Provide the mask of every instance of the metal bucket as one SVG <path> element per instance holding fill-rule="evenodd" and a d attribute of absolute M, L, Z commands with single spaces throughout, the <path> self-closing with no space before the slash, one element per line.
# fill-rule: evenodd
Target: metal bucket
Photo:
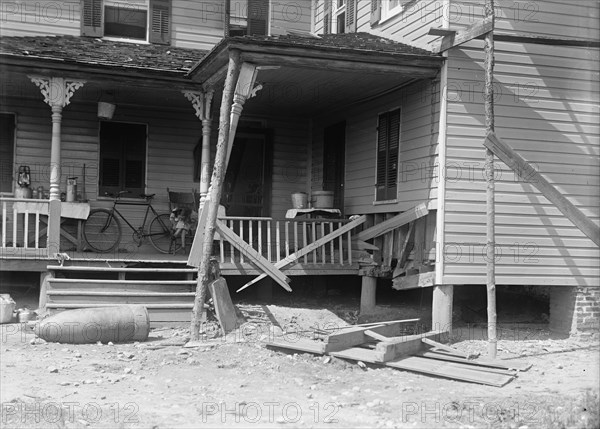
<path fill-rule="evenodd" d="M 312 195 L 313 197 L 313 208 L 321 208 L 326 209 L 333 208 L 334 200 L 334 191 L 314 191 Z"/>
<path fill-rule="evenodd" d="M 13 318 L 13 314 L 16 306 L 15 302 L 9 294 L 0 294 L 0 324 L 10 323 Z"/>
<path fill-rule="evenodd" d="M 292 201 L 292 207 L 295 209 L 304 209 L 308 207 L 308 195 L 304 192 L 296 192 L 298 193 L 294 193 L 291 195 Z"/>

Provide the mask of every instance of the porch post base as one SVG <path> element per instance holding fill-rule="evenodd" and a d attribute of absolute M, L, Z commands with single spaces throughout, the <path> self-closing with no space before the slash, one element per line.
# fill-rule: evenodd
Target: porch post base
<path fill-rule="evenodd" d="M 453 298 L 453 285 L 440 285 L 438 286 L 434 286 L 433 291 L 432 314 L 432 330 L 438 330 L 444 332 L 451 332 L 452 328 Z"/>
<path fill-rule="evenodd" d="M 362 276 L 361 296 L 360 307 L 360 313 L 363 314 L 373 313 L 376 308 L 376 294 L 377 278 L 370 276 Z"/>

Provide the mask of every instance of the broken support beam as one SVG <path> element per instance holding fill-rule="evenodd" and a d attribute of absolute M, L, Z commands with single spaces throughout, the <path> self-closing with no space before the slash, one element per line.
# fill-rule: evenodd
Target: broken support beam
<path fill-rule="evenodd" d="M 444 36 L 439 46 L 433 48 L 433 53 L 439 53 L 460 45 L 490 32 L 494 30 L 494 21 L 492 17 L 489 16 L 461 31 L 455 33 L 444 35 Z"/>
<path fill-rule="evenodd" d="M 418 219 L 427 215 L 429 211 L 427 207 L 427 203 L 422 203 L 392 218 L 376 224 L 373 226 L 360 232 L 355 236 L 359 240 L 368 240 L 391 231 L 417 219 Z"/>

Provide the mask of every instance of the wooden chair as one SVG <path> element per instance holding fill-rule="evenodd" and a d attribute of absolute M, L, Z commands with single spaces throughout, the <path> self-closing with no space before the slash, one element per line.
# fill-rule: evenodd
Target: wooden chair
<path fill-rule="evenodd" d="M 170 214 L 173 210 L 180 209 L 188 210 L 190 214 L 190 228 L 186 236 L 186 248 L 188 243 L 190 244 L 194 237 L 198 219 L 199 199 L 199 195 L 193 190 L 183 192 L 173 191 L 167 188 Z"/>

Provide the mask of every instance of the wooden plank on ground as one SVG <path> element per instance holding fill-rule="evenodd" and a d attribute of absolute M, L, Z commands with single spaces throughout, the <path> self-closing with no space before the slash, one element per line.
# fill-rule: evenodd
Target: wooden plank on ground
<path fill-rule="evenodd" d="M 408 357 L 389 362 L 386 362 L 386 366 L 416 372 L 448 378 L 501 387 L 513 380 L 515 376 L 503 374 L 495 374 L 462 364 L 431 359 L 415 356 Z"/>
<path fill-rule="evenodd" d="M 444 351 L 456 356 L 459 356 L 465 359 L 471 359 L 475 357 L 479 356 L 479 354 L 475 355 L 470 355 L 463 353 L 456 349 L 452 347 L 435 341 L 427 338 L 422 338 L 422 342 L 428 345 Z"/>
<path fill-rule="evenodd" d="M 434 286 L 435 282 L 435 271 L 429 271 L 431 272 L 421 273 L 393 278 L 393 283 L 392 288 L 398 290 L 406 290 L 427 287 Z"/>
<path fill-rule="evenodd" d="M 425 351 L 418 354 L 418 356 L 434 359 L 449 361 L 471 365 L 505 370 L 510 371 L 525 371 L 531 367 L 531 364 L 527 363 L 511 363 L 511 361 L 505 361 L 496 360 L 472 359 L 467 359 L 460 357 L 442 353 L 438 353 L 433 351 Z M 522 368 L 520 369 L 515 368 L 515 366 Z"/>
<path fill-rule="evenodd" d="M 386 341 L 390 338 L 389 337 L 379 334 L 370 329 L 365 331 L 364 330 L 364 334 L 376 340 L 381 341 Z"/>
<path fill-rule="evenodd" d="M 352 230 L 366 221 L 366 215 L 363 215 L 358 218 L 350 222 L 301 249 L 273 265 L 279 270 L 289 264 L 296 262 L 301 257 L 328 243 L 332 240 Z M 236 291 L 238 292 L 261 280 L 267 276 L 266 274 L 262 274 L 246 284 Z"/>
<path fill-rule="evenodd" d="M 270 347 L 281 348 L 306 352 L 317 354 L 325 354 L 325 343 L 308 339 L 302 338 L 288 338 L 284 337 L 272 340 L 265 343 L 265 345 Z"/>
<path fill-rule="evenodd" d="M 525 182 L 530 184 L 540 191 L 542 195 L 555 205 L 564 215 L 588 237 L 596 244 L 600 246 L 600 228 L 592 221 L 588 218 L 558 190 L 551 184 L 532 166 L 506 143 L 496 136 L 495 133 L 489 133 L 484 141 L 484 145 L 509 167 L 519 175 Z"/>
<path fill-rule="evenodd" d="M 237 328 L 237 318 L 235 306 L 234 306 L 229 293 L 226 280 L 223 278 L 219 278 L 209 283 L 209 289 L 214 303 L 216 315 L 224 335 Z"/>
<path fill-rule="evenodd" d="M 427 203 L 422 203 L 388 220 L 379 223 L 369 228 L 362 231 L 355 236 L 359 240 L 368 240 L 391 231 L 408 223 L 427 215 L 428 214 Z"/>
<path fill-rule="evenodd" d="M 240 251 L 248 255 L 250 261 L 254 263 L 287 291 L 291 292 L 292 290 L 288 284 L 290 279 L 277 269 L 274 265 L 255 250 L 239 236 L 221 221 L 217 219 L 216 225 L 219 232 L 235 247 Z"/>
<path fill-rule="evenodd" d="M 487 17 L 469 27 L 456 33 L 445 35 L 442 40 L 439 46 L 433 46 L 433 53 L 439 53 L 460 45 L 476 38 L 493 30 L 494 28 L 494 22 L 491 17 Z"/>
<path fill-rule="evenodd" d="M 438 338 L 441 332 L 435 331 L 432 331 L 420 334 L 397 337 L 398 338 L 390 338 L 386 341 L 377 343 L 375 349 L 377 356 L 379 362 L 387 362 L 402 356 L 411 355 L 423 351 L 425 347 L 422 341 L 423 338 Z"/>
<path fill-rule="evenodd" d="M 352 327 L 346 328 L 328 335 L 325 342 L 327 343 L 326 352 L 342 350 L 346 348 L 355 346 L 372 341 L 370 337 L 364 333 L 367 331 L 371 331 L 377 334 L 387 337 L 395 337 L 401 335 L 403 327 L 406 323 L 414 323 L 420 319 L 408 319 L 404 321 L 398 321 L 394 323 L 385 324 L 363 327 Z"/>

